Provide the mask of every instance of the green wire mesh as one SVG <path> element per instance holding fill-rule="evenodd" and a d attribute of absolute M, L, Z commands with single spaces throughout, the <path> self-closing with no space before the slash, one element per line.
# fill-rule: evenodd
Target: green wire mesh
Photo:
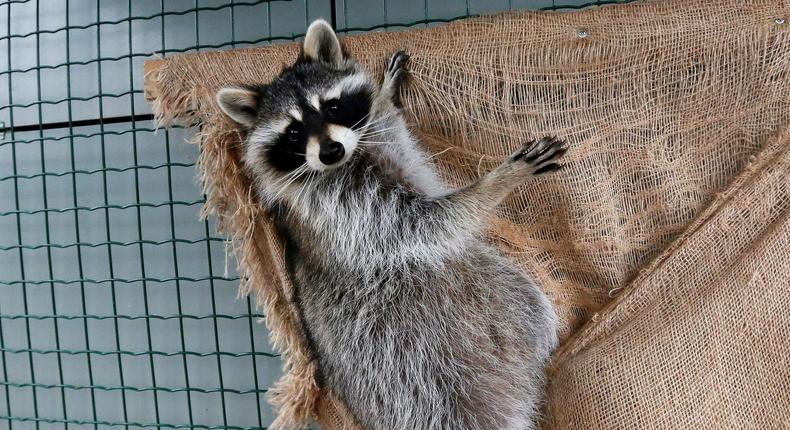
<path fill-rule="evenodd" d="M 274 416 L 262 397 L 281 371 L 278 355 L 271 350 L 260 317 L 249 298 L 236 298 L 237 276 L 210 221 L 199 221 L 197 216 L 204 199 L 194 181 L 195 147 L 182 144 L 187 130 L 154 130 L 150 111 L 142 96 L 142 62 L 151 56 L 230 48 L 298 39 L 311 20 L 324 16 L 346 33 L 434 25 L 473 15 L 512 9 L 564 9 L 619 2 L 552 1 L 548 0 L 497 1 L 279 0 L 262 1 L 66 0 L 0 0 L 0 120 L 0 421 L 5 429 L 50 428 L 139 428 L 264 429 Z"/>

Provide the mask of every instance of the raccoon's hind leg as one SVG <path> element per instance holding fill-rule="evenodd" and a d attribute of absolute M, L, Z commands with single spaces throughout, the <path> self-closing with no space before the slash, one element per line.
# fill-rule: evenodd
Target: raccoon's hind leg
<path fill-rule="evenodd" d="M 382 93 L 389 97 L 393 104 L 398 108 L 402 107 L 400 96 L 400 89 L 408 74 L 407 66 L 410 56 L 404 51 L 397 51 L 391 56 L 384 74 L 384 80 L 382 86 Z"/>

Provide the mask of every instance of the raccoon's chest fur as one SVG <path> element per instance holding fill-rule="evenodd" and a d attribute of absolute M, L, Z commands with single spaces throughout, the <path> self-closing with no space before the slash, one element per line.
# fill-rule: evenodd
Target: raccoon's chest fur
<path fill-rule="evenodd" d="M 351 411 L 363 428 L 375 430 L 452 429 L 527 429 L 535 402 L 541 377 L 536 375 L 535 360 L 546 355 L 555 342 L 553 335 L 536 338 L 533 328 L 546 323 L 538 320 L 552 314 L 548 302 L 522 273 L 476 237 L 459 232 L 457 236 L 407 237 L 412 229 L 403 222 L 415 222 L 415 184 L 404 184 L 385 169 L 363 163 L 348 168 L 349 173 L 324 183 L 300 200 L 303 207 L 284 209 L 277 224 L 285 242 L 287 263 L 294 286 L 293 300 L 314 360 L 318 360 L 318 382 L 351 405 L 366 405 Z M 301 211 L 299 216 L 285 215 L 291 211 Z M 486 413 L 474 413 L 484 405 Z"/>

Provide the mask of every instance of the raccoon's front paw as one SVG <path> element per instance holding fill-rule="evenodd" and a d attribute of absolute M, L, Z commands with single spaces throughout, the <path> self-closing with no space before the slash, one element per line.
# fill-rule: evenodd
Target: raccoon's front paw
<path fill-rule="evenodd" d="M 563 165 L 556 162 L 560 158 L 567 152 L 566 142 L 557 138 L 556 136 L 551 137 L 547 136 L 539 140 L 526 143 L 510 157 L 513 163 L 522 162 L 529 166 L 532 174 L 537 175 L 554 171 L 561 169 Z"/>
<path fill-rule="evenodd" d="M 391 98 L 394 104 L 399 107 L 401 106 L 400 97 L 399 95 L 401 87 L 408 74 L 408 70 L 407 67 L 410 57 L 405 51 L 397 51 L 391 56 L 386 69 L 384 78 L 383 89 Z"/>
<path fill-rule="evenodd" d="M 407 66 L 410 58 L 409 54 L 402 50 L 396 52 L 391 56 L 387 66 L 385 79 L 390 78 L 388 79 L 395 83 L 402 82 L 402 80 L 407 75 L 408 71 Z"/>

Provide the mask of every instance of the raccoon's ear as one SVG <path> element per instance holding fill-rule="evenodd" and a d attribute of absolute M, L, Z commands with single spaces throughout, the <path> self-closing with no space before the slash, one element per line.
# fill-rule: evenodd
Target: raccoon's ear
<path fill-rule="evenodd" d="M 257 117 L 258 100 L 259 96 L 258 92 L 248 88 L 238 87 L 225 87 L 218 91 L 216 97 L 216 101 L 223 112 L 235 122 L 248 129 L 254 127 Z"/>
<path fill-rule="evenodd" d="M 328 23 L 321 19 L 317 19 L 308 28 L 304 41 L 302 52 L 303 57 L 309 60 L 315 60 L 324 62 L 332 66 L 337 67 L 341 66 L 343 62 L 343 52 L 339 41 L 334 31 Z"/>

